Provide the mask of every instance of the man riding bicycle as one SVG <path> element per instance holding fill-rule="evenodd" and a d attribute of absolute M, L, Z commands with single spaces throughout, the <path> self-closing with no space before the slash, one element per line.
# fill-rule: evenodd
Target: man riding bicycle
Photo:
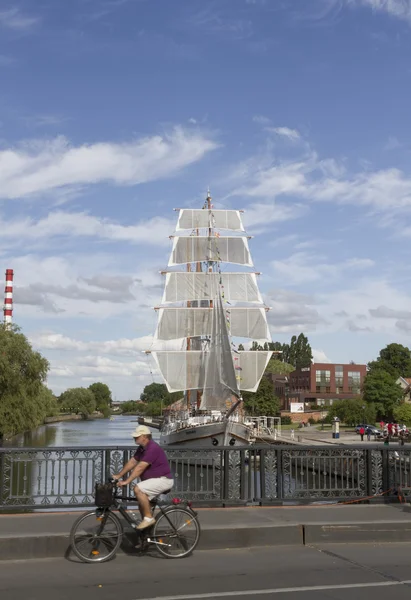
<path fill-rule="evenodd" d="M 137 427 L 132 436 L 139 447 L 132 458 L 127 462 L 119 474 L 113 476 L 114 479 L 119 480 L 127 473 L 129 473 L 128 477 L 121 481 L 117 481 L 117 486 L 127 486 L 138 477 L 141 480 L 135 485 L 134 490 L 142 518 L 141 522 L 136 528 L 140 530 L 147 528 L 154 524 L 155 520 L 152 515 L 150 504 L 150 500 L 157 496 L 170 490 L 173 486 L 174 482 L 171 473 L 170 467 L 164 450 L 155 442 L 152 439 L 151 430 L 147 427 L 143 425 Z"/>

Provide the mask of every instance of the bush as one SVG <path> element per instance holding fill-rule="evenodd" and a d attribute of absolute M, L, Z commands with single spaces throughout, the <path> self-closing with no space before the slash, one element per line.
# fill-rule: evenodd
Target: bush
<path fill-rule="evenodd" d="M 310 425 L 313 425 L 317 423 L 315 419 L 312 417 L 311 416 L 308 420 L 308 423 L 310 423 Z"/>
<path fill-rule="evenodd" d="M 283 416 L 285 417 L 281 417 L 281 424 L 284 425 L 290 425 L 292 422 L 292 420 L 290 416 Z"/>

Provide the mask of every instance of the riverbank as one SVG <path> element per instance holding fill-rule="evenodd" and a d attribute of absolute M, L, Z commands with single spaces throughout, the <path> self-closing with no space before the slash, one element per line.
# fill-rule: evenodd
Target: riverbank
<path fill-rule="evenodd" d="M 70 415 L 59 415 L 52 417 L 47 417 L 44 421 L 44 425 L 55 423 L 75 421 L 83 421 L 99 419 L 105 419 L 104 415 L 100 414 L 94 414 L 90 416 L 85 420 L 82 415 L 74 414 Z M 111 417 L 106 417 L 109 418 Z"/>

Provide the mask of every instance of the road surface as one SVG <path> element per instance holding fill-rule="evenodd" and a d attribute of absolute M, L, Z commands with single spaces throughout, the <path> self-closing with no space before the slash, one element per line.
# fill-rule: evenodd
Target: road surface
<path fill-rule="evenodd" d="M 387 545 L 328 545 L 320 547 L 283 547 L 249 548 L 241 550 L 197 551 L 192 557 L 181 560 L 160 559 L 155 553 L 144 557 L 121 555 L 111 562 L 99 565 L 88 565 L 61 558 L 24 561 L 0 561 L 0 597 L 9 600 L 109 600 L 116 598 L 123 600 L 205 600 L 212 599 L 271 600 L 358 600 L 371 597 L 375 600 L 384 600 L 395 595 L 396 600 L 409 600 L 411 596 L 411 543 Z"/>

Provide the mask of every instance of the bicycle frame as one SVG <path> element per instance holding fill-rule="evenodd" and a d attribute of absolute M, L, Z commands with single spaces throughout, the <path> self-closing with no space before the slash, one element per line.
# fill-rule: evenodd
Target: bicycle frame
<path fill-rule="evenodd" d="M 124 497 L 119 495 L 119 488 L 115 487 L 113 490 L 113 498 L 111 506 L 101 507 L 97 507 L 97 511 L 102 511 L 103 515 L 100 529 L 103 530 L 105 525 L 108 513 L 114 509 L 118 510 L 123 517 L 131 526 L 134 530 L 138 532 L 143 540 L 148 532 L 144 530 L 140 532 L 136 527 L 136 524 L 134 520 L 128 513 L 128 509 L 123 506 L 123 502 L 132 502 L 137 499 L 133 496 L 128 496 Z M 168 522 L 173 531 L 173 535 L 178 536 L 181 528 L 186 526 L 186 524 L 177 529 L 169 518 L 167 513 L 172 509 L 177 507 L 183 503 L 185 509 L 191 513 L 194 519 L 197 519 L 197 514 L 191 507 L 191 503 L 178 499 L 174 499 L 172 503 L 166 504 L 164 509 L 157 501 L 151 503 L 153 511 L 153 517 L 156 507 Z M 147 543 L 171 546 L 155 539 L 155 535 L 150 537 L 146 538 Z"/>

